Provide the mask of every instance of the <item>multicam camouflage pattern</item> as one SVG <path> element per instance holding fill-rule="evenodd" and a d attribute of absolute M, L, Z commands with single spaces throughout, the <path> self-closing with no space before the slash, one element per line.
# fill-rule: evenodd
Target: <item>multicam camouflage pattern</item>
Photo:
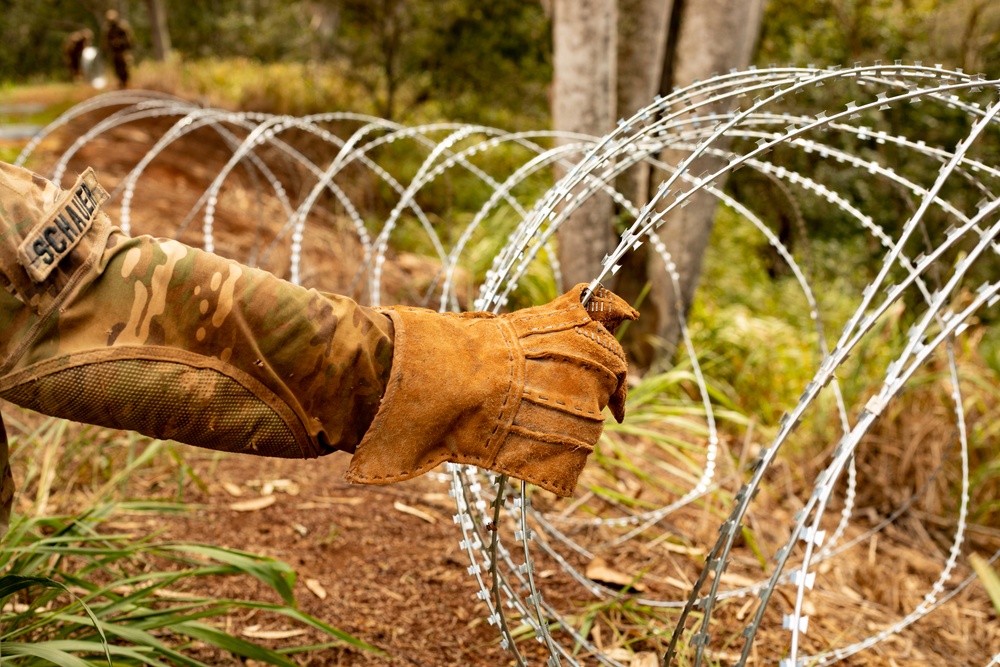
<path fill-rule="evenodd" d="M 392 361 L 393 339 L 390 319 L 346 298 L 297 287 L 270 274 L 169 240 L 124 236 L 99 209 L 85 232 L 57 224 L 60 207 L 71 207 L 83 218 L 89 203 L 79 184 L 66 191 L 29 172 L 0 162 L 0 283 L 5 289 L 0 292 L 0 397 L 43 413 L 220 450 L 294 458 L 311 458 L 337 450 L 353 451 L 378 411 Z M 0 428 L 0 521 L 5 522 L 13 491 L 4 438 Z M 26 265 L 51 260 L 50 273 L 40 281 Z"/>

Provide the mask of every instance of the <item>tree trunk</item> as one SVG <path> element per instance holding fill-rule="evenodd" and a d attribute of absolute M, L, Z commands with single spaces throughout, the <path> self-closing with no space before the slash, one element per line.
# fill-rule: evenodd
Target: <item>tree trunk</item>
<path fill-rule="evenodd" d="M 673 60 L 672 71 L 666 76 L 661 94 L 667 94 L 675 86 L 684 86 L 733 69 L 745 69 L 750 63 L 763 14 L 763 0 L 676 0 L 673 11 L 681 11 L 676 38 L 668 47 L 668 60 Z M 707 193 L 701 192 L 691 198 L 689 206 L 674 209 L 658 232 L 677 267 L 680 291 L 678 296 L 660 258 L 651 252 L 648 267 L 649 275 L 654 277 L 648 300 L 643 310 L 644 328 L 654 328 L 662 354 L 672 359 L 680 337 L 679 299 L 680 310 L 686 315 L 690 308 L 701 271 L 703 258 L 712 230 L 716 199 Z M 688 167 L 693 176 L 720 168 L 723 164 L 716 159 L 704 157 Z M 678 165 L 687 155 L 681 152 L 666 151 L 660 157 L 667 165 Z M 664 179 L 665 174 L 657 173 L 653 180 Z M 721 189 L 725 179 L 719 178 L 716 186 Z M 716 143 L 717 149 L 726 147 Z"/>
<path fill-rule="evenodd" d="M 153 52 L 155 60 L 162 62 L 166 60 L 170 57 L 171 49 L 171 42 L 169 34 L 166 11 L 163 0 L 146 0 L 153 43 Z"/>
<path fill-rule="evenodd" d="M 652 103 L 660 87 L 665 59 L 669 21 L 674 0 L 618 0 L 618 50 L 617 117 L 627 119 L 640 109 Z M 644 244 L 627 255 L 611 286 L 623 298 L 641 308 L 644 304 L 638 300 L 649 280 L 649 244 Z M 630 324 L 629 335 L 624 341 L 631 363 L 640 368 L 649 368 L 658 352 L 651 342 L 656 335 L 655 318 L 643 318 Z M 622 173 L 616 180 L 616 189 L 639 208 L 648 201 L 651 168 L 647 163 L 641 162 Z"/>
<path fill-rule="evenodd" d="M 629 118 L 636 112 L 651 103 L 659 91 L 667 39 L 667 27 L 673 0 L 618 0 L 617 88 L 616 93 L 617 118 Z M 616 187 L 621 194 L 638 206 L 642 206 L 647 200 L 648 192 L 649 166 L 641 162 L 619 176 Z"/>
<path fill-rule="evenodd" d="M 609 132 L 613 125 L 616 60 L 616 0 L 555 0 L 553 4 L 554 80 L 552 98 L 553 125 L 558 130 L 584 133 L 601 136 Z M 559 258 L 566 288 L 580 282 L 589 282 L 599 273 L 601 259 L 614 246 L 612 198 L 602 193 L 591 197 L 564 222 L 558 231 Z M 556 178 L 561 178 L 565 172 L 557 169 Z"/>
<path fill-rule="evenodd" d="M 749 65 L 761 23 L 764 0 L 616 0 L 589 0 L 553 0 L 554 75 L 553 100 L 554 128 L 601 136 L 612 129 L 615 117 L 627 117 L 652 101 L 658 89 L 661 94 L 734 68 L 743 69 Z M 672 359 L 680 336 L 678 310 L 687 314 L 700 276 L 703 255 L 711 234 L 716 201 L 708 194 L 697 194 L 684 209 L 675 209 L 659 232 L 678 269 L 680 290 L 678 296 L 659 256 L 646 245 L 629 255 L 614 287 L 632 301 L 648 283 L 650 291 L 641 308 L 643 314 L 631 332 L 630 354 L 639 367 L 649 367 L 657 357 Z M 593 196 L 559 230 L 559 255 L 567 285 L 590 280 L 596 275 L 605 252 L 614 245 L 612 204 L 608 196 Z M 644 203 L 652 186 L 665 175 L 638 168 L 622 176 L 617 185 L 624 195 L 637 204 Z M 717 166 L 706 158 L 689 167 L 694 175 Z M 666 152 L 659 159 L 676 166 L 685 154 Z"/>

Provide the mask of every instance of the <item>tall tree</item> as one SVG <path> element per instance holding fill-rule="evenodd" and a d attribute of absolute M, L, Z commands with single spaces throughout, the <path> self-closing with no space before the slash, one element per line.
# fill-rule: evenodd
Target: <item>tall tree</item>
<path fill-rule="evenodd" d="M 161 62 L 165 61 L 170 57 L 171 45 L 166 10 L 163 0 L 146 0 L 150 29 L 152 37 L 154 58 Z"/>
<path fill-rule="evenodd" d="M 763 16 L 763 0 L 675 0 L 668 47 L 668 65 L 665 69 L 660 92 L 665 95 L 676 86 L 683 86 L 732 69 L 744 69 L 750 64 Z M 680 313 L 688 314 L 700 276 L 704 254 L 711 234 L 717 200 L 703 190 L 690 199 L 689 205 L 674 210 L 658 232 L 677 268 L 680 292 L 676 293 L 673 283 L 667 276 L 659 256 L 650 256 L 647 260 L 647 275 L 651 277 L 651 288 L 645 311 L 646 319 L 645 328 L 655 334 L 654 345 L 662 346 L 662 352 L 672 357 L 680 335 Z M 689 168 L 694 175 L 719 168 L 718 158 L 704 157 L 694 162 Z M 688 154 L 668 150 L 659 158 L 668 165 L 678 165 Z M 713 108 L 704 112 L 728 111 L 728 108 Z M 723 188 L 725 179 L 717 179 L 717 187 Z"/>
<path fill-rule="evenodd" d="M 617 14 L 600 0 L 556 0 L 553 24 L 555 44 L 553 106 L 554 127 L 600 135 L 610 130 L 613 123 L 600 121 L 609 102 L 625 117 L 652 101 L 655 92 L 668 93 L 676 86 L 682 86 L 732 68 L 745 68 L 750 62 L 762 19 L 764 0 L 617 0 Z M 650 290 L 636 329 L 640 334 L 632 351 L 635 362 L 647 367 L 660 352 L 671 357 L 679 335 L 677 312 L 687 312 L 698 282 L 703 254 L 712 228 L 715 202 L 709 195 L 700 195 L 683 209 L 671 215 L 660 231 L 680 275 L 680 294 L 676 294 L 658 256 L 639 251 L 632 254 L 615 287 L 633 299 L 648 281 Z M 563 266 L 567 284 L 592 278 L 599 273 L 601 260 L 611 243 L 606 241 L 613 217 L 602 203 L 597 203 L 593 215 L 579 214 L 559 231 L 560 257 L 572 262 L 572 270 Z M 624 174 L 618 184 L 624 194 L 640 206 L 648 195 L 647 170 L 640 168 Z M 620 42 L 614 54 L 607 56 L 605 33 L 616 29 Z M 667 153 L 659 157 L 669 164 L 678 164 L 684 155 Z M 606 63 L 613 63 L 611 74 L 603 74 Z M 700 172 L 708 166 L 699 165 L 692 167 Z"/>
<path fill-rule="evenodd" d="M 640 109 L 651 103 L 656 94 L 660 91 L 664 65 L 669 17 L 674 0 L 618 0 L 618 25 L 616 118 L 628 118 Z M 650 169 L 648 164 L 641 163 L 634 166 L 620 176 L 616 186 L 619 192 L 632 202 L 641 205 L 648 196 Z"/>
<path fill-rule="evenodd" d="M 553 7 L 553 55 L 554 71 L 552 111 L 554 128 L 599 136 L 610 130 L 615 109 L 616 49 L 616 0 L 555 0 Z M 596 274 L 595 269 L 611 245 L 613 211 L 611 197 L 599 192 L 586 201 L 560 228 L 558 233 L 559 257 L 566 285 L 590 281 Z M 564 174 L 557 172 L 557 178 Z"/>

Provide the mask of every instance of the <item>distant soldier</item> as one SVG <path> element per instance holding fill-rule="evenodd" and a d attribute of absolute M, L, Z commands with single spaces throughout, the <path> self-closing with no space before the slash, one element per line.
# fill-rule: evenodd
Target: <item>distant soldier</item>
<path fill-rule="evenodd" d="M 119 88 L 127 88 L 132 57 L 131 51 L 134 45 L 134 37 L 130 24 L 125 20 L 120 18 L 118 12 L 114 10 L 108 10 L 105 15 L 104 34 L 105 45 L 111 58 L 115 73 L 119 81 Z"/>
<path fill-rule="evenodd" d="M 83 77 L 83 71 L 82 64 L 84 51 L 91 43 L 93 39 L 93 32 L 88 29 L 82 29 L 74 32 L 67 36 L 63 44 L 63 51 L 64 59 L 69 70 L 72 81 L 77 82 L 81 81 Z"/>

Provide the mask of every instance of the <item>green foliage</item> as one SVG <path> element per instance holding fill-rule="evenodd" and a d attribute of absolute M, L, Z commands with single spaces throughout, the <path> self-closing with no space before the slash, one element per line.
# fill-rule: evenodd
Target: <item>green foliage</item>
<path fill-rule="evenodd" d="M 220 57 L 225 58 L 247 58 L 262 62 L 274 62 L 284 60 L 304 60 L 310 57 L 309 47 L 316 35 L 310 27 L 310 16 L 301 3 L 286 0 L 275 2 L 260 0 L 211 0 L 207 2 L 173 2 L 168 5 L 168 23 L 173 47 L 188 58 Z M 137 32 L 144 33 L 144 21 L 139 17 L 135 21 Z"/>
<path fill-rule="evenodd" d="M 331 52 L 349 61 L 351 75 L 366 87 L 378 101 L 378 114 L 391 120 L 405 114 L 416 105 L 433 100 L 440 106 L 439 116 L 490 123 L 496 108 L 528 110 L 537 122 L 546 118 L 545 86 L 551 77 L 548 22 L 539 3 L 508 0 L 486 3 L 458 0 L 439 2 L 416 2 L 401 0 L 337 0 L 328 4 L 339 20 Z"/>
<path fill-rule="evenodd" d="M 268 86 L 224 75 L 209 84 L 206 97 L 250 98 L 250 108 L 262 108 L 271 96 L 286 96 L 306 82 L 306 87 L 329 90 L 321 75 L 335 69 L 340 86 L 363 91 L 366 107 L 379 116 L 392 119 L 408 118 L 425 107 L 434 111 L 426 115 L 514 127 L 538 127 L 547 124 L 546 90 L 551 77 L 550 26 L 540 3 L 511 0 L 483 3 L 472 0 L 326 0 L 318 3 L 301 0 L 213 0 L 164 3 L 172 45 L 183 61 L 205 59 L 215 62 L 297 63 Z M 9 0 L 0 29 L 0 78 L 21 82 L 49 77 L 69 78 L 61 53 L 63 39 L 73 31 L 87 26 L 99 37 L 103 7 L 86 3 L 62 3 L 51 0 Z M 135 29 L 137 62 L 151 58 L 151 39 L 146 2 L 130 0 L 117 4 Z M 348 101 L 320 94 L 304 106 L 313 110 L 358 109 L 353 91 Z M 248 86 L 250 92 L 232 93 L 240 85 Z M 169 76 L 175 63 L 159 70 Z"/>
<path fill-rule="evenodd" d="M 449 0 L 434 4 L 430 16 L 430 29 L 422 33 L 417 66 L 428 74 L 430 88 L 449 102 L 445 115 L 490 125 L 511 127 L 499 112 L 505 109 L 517 110 L 527 127 L 545 127 L 548 122 L 546 91 L 552 75 L 551 52 L 551 30 L 540 3 L 517 0 L 496 0 L 486 3 Z"/>
<path fill-rule="evenodd" d="M 776 149 L 774 160 L 790 173 L 808 177 L 849 204 L 859 215 L 832 204 L 794 181 L 781 184 L 748 168 L 733 174 L 728 186 L 733 195 L 767 221 L 774 221 L 776 236 L 819 271 L 832 266 L 840 275 L 855 274 L 864 287 L 880 266 L 888 247 L 861 223 L 866 220 L 890 239 L 900 238 L 903 229 L 937 179 L 941 164 L 932 157 L 878 138 L 903 136 L 932 148 L 953 149 L 969 132 L 971 122 L 965 113 L 931 99 L 918 104 L 896 103 L 890 108 L 867 112 L 857 123 L 863 134 L 824 129 L 803 136 L 833 149 L 829 153 L 788 145 Z M 796 94 L 788 111 L 808 116 L 836 110 L 851 99 L 861 104 L 873 101 L 876 91 L 849 78 Z M 939 247 L 948 227 L 959 223 L 955 217 L 932 205 L 922 215 L 918 226 L 903 248 L 911 259 Z M 984 190 L 962 178 L 951 178 L 944 186 L 940 195 L 966 215 L 975 214 Z M 1000 147 L 1000 131 L 992 126 L 979 137 L 968 155 L 989 164 Z M 856 155 L 909 181 L 919 192 L 895 180 L 837 161 L 835 150 Z M 971 250 L 979 238 L 967 234 L 942 255 L 942 265 L 952 265 Z M 988 263 L 979 262 L 970 273 L 969 284 L 977 284 L 992 277 Z M 784 262 L 775 256 L 768 267 L 771 279 L 784 268 Z M 897 265 L 889 280 L 896 283 L 905 273 Z M 936 273 L 926 277 L 932 290 L 939 287 Z M 987 104 L 987 95 L 976 102 Z M 914 291 L 907 298 L 918 298 Z M 996 317 L 987 310 L 984 316 Z M 747 149 L 737 142 L 740 151 Z"/>
<path fill-rule="evenodd" d="M 625 595 L 627 587 L 622 594 L 604 601 L 589 604 L 577 612 L 573 620 L 581 636 L 588 637 L 596 624 L 612 636 L 603 640 L 611 646 L 625 650 L 631 654 L 650 651 L 659 655 L 665 652 L 669 636 L 667 629 L 676 624 L 679 614 L 678 610 L 667 610 L 646 606 Z M 574 655 L 578 654 L 582 647 L 578 644 L 573 648 Z M 642 576 L 637 576 L 636 581 L 640 580 Z"/>
<path fill-rule="evenodd" d="M 584 503 L 580 511 L 601 515 L 601 500 L 638 510 L 663 506 L 668 498 L 674 501 L 698 483 L 707 459 L 709 433 L 705 407 L 699 390 L 696 376 L 688 362 L 682 361 L 665 373 L 646 374 L 629 391 L 626 408 L 627 420 L 620 424 L 608 419 L 583 483 L 594 493 L 596 504 Z M 713 382 L 709 381 L 706 387 L 716 423 L 723 428 L 739 431 L 748 425 L 747 419 Z M 634 490 L 643 489 L 641 498 L 634 495 Z"/>
<path fill-rule="evenodd" d="M 766 425 L 775 425 L 784 410 L 792 406 L 819 364 L 818 337 L 809 315 L 810 309 L 797 282 L 790 275 L 773 279 L 767 274 L 770 266 L 764 237 L 750 224 L 728 209 L 721 208 L 705 260 L 700 292 L 691 312 L 691 335 L 695 348 L 702 355 L 705 372 L 743 413 L 757 416 Z M 845 271 L 829 278 L 836 288 L 824 290 L 820 312 L 825 324 L 836 332 L 849 315 L 853 306 L 850 295 L 860 294 L 862 286 L 849 283 L 856 274 Z"/>
<path fill-rule="evenodd" d="M 823 66 L 921 61 L 974 72 L 982 71 L 994 79 L 1000 71 L 1000 4 L 983 0 L 828 0 L 813 3 L 773 0 L 768 3 L 756 60 L 759 66 L 812 64 Z M 808 137 L 888 168 L 921 187 L 928 188 L 934 183 L 940 165 L 931 158 L 877 139 L 878 132 L 952 150 L 968 133 L 971 121 L 965 112 L 927 99 L 921 104 L 897 103 L 888 108 L 865 112 L 855 125 L 871 129 L 864 137 L 831 129 Z M 742 202 L 780 224 L 778 234 L 792 246 L 805 241 L 794 231 L 794 222 L 806 230 L 811 241 L 845 245 L 838 261 L 847 263 L 867 278 L 871 267 L 878 266 L 885 249 L 853 217 L 793 184 L 785 194 L 750 169 L 733 173 L 729 186 Z M 789 144 L 776 151 L 775 162 L 791 170 L 808 176 L 835 192 L 881 227 L 890 238 L 896 237 L 923 197 L 899 184 Z M 804 91 L 789 101 L 789 112 L 808 115 L 842 109 L 845 101 L 870 102 L 878 92 L 851 79 Z M 953 221 L 933 206 L 924 214 L 920 230 L 909 242 L 905 250 L 912 257 L 928 251 Z M 951 179 L 943 193 L 961 212 L 974 212 L 983 194 L 976 187 L 964 187 L 959 179 Z M 1000 146 L 1000 133 L 994 127 L 978 139 L 970 155 L 991 165 Z M 951 263 L 970 249 L 971 237 L 957 244 L 944 259 Z M 972 281 L 988 280 L 990 269 L 983 262 L 973 270 Z M 977 101 L 984 106 L 993 100 L 987 95 Z M 793 222 L 793 209 L 802 217 Z"/>
<path fill-rule="evenodd" d="M 283 62 L 261 63 L 242 57 L 227 57 L 165 63 L 145 62 L 140 65 L 135 76 L 136 84 L 145 89 L 157 90 L 190 98 L 196 98 L 218 107 L 278 114 L 305 115 L 333 110 L 372 114 L 374 110 L 364 90 L 348 81 L 342 68 L 335 63 L 322 64 L 313 62 Z"/>
<path fill-rule="evenodd" d="M 800 286 L 791 275 L 770 276 L 771 261 L 763 236 L 733 212 L 722 207 L 706 257 L 699 295 L 692 309 L 690 334 L 707 378 L 739 414 L 753 416 L 755 429 L 765 441 L 776 435 L 779 418 L 795 406 L 821 361 L 818 335 Z M 1000 512 L 997 492 L 1000 487 L 1000 426 L 990 417 L 1000 404 L 1000 337 L 995 326 L 973 320 L 970 330 L 955 346 L 969 445 L 971 520 L 982 525 L 995 525 Z M 860 236 L 843 239 L 821 239 L 797 246 L 796 254 L 814 289 L 827 342 L 832 345 L 859 304 L 862 290 L 870 278 L 870 267 L 864 266 L 868 252 Z M 887 368 L 904 347 L 916 311 L 903 301 L 895 303 L 859 343 L 835 374 L 848 412 L 855 415 L 881 385 Z M 895 404 L 899 421 L 926 417 L 930 428 L 939 414 L 953 415 L 951 379 L 942 348 L 927 364 L 919 368 Z M 836 438 L 839 420 L 832 384 L 819 394 L 786 450 L 792 455 L 815 453 Z M 722 421 L 720 429 L 742 438 L 738 422 Z M 958 498 L 957 478 L 952 470 L 950 491 L 954 503 Z M 938 426 L 947 434 L 947 423 Z"/>
<path fill-rule="evenodd" d="M 950 63 L 967 71 L 996 71 L 1000 63 L 1000 39 L 996 36 L 1000 22 L 1000 7 L 989 0 L 828 0 L 804 3 L 793 0 L 770 0 L 767 6 L 757 58 L 758 63 L 838 65 L 877 59 Z"/>
<path fill-rule="evenodd" d="M 90 11 L 85 3 L 69 3 L 58 0 L 11 0 L 2 4 L 3 19 L 0 23 L 0 79 L 22 81 L 35 80 L 56 75 L 60 80 L 68 80 L 69 74 L 63 61 L 62 44 L 67 34 L 88 26 L 99 36 L 100 13 Z"/>

